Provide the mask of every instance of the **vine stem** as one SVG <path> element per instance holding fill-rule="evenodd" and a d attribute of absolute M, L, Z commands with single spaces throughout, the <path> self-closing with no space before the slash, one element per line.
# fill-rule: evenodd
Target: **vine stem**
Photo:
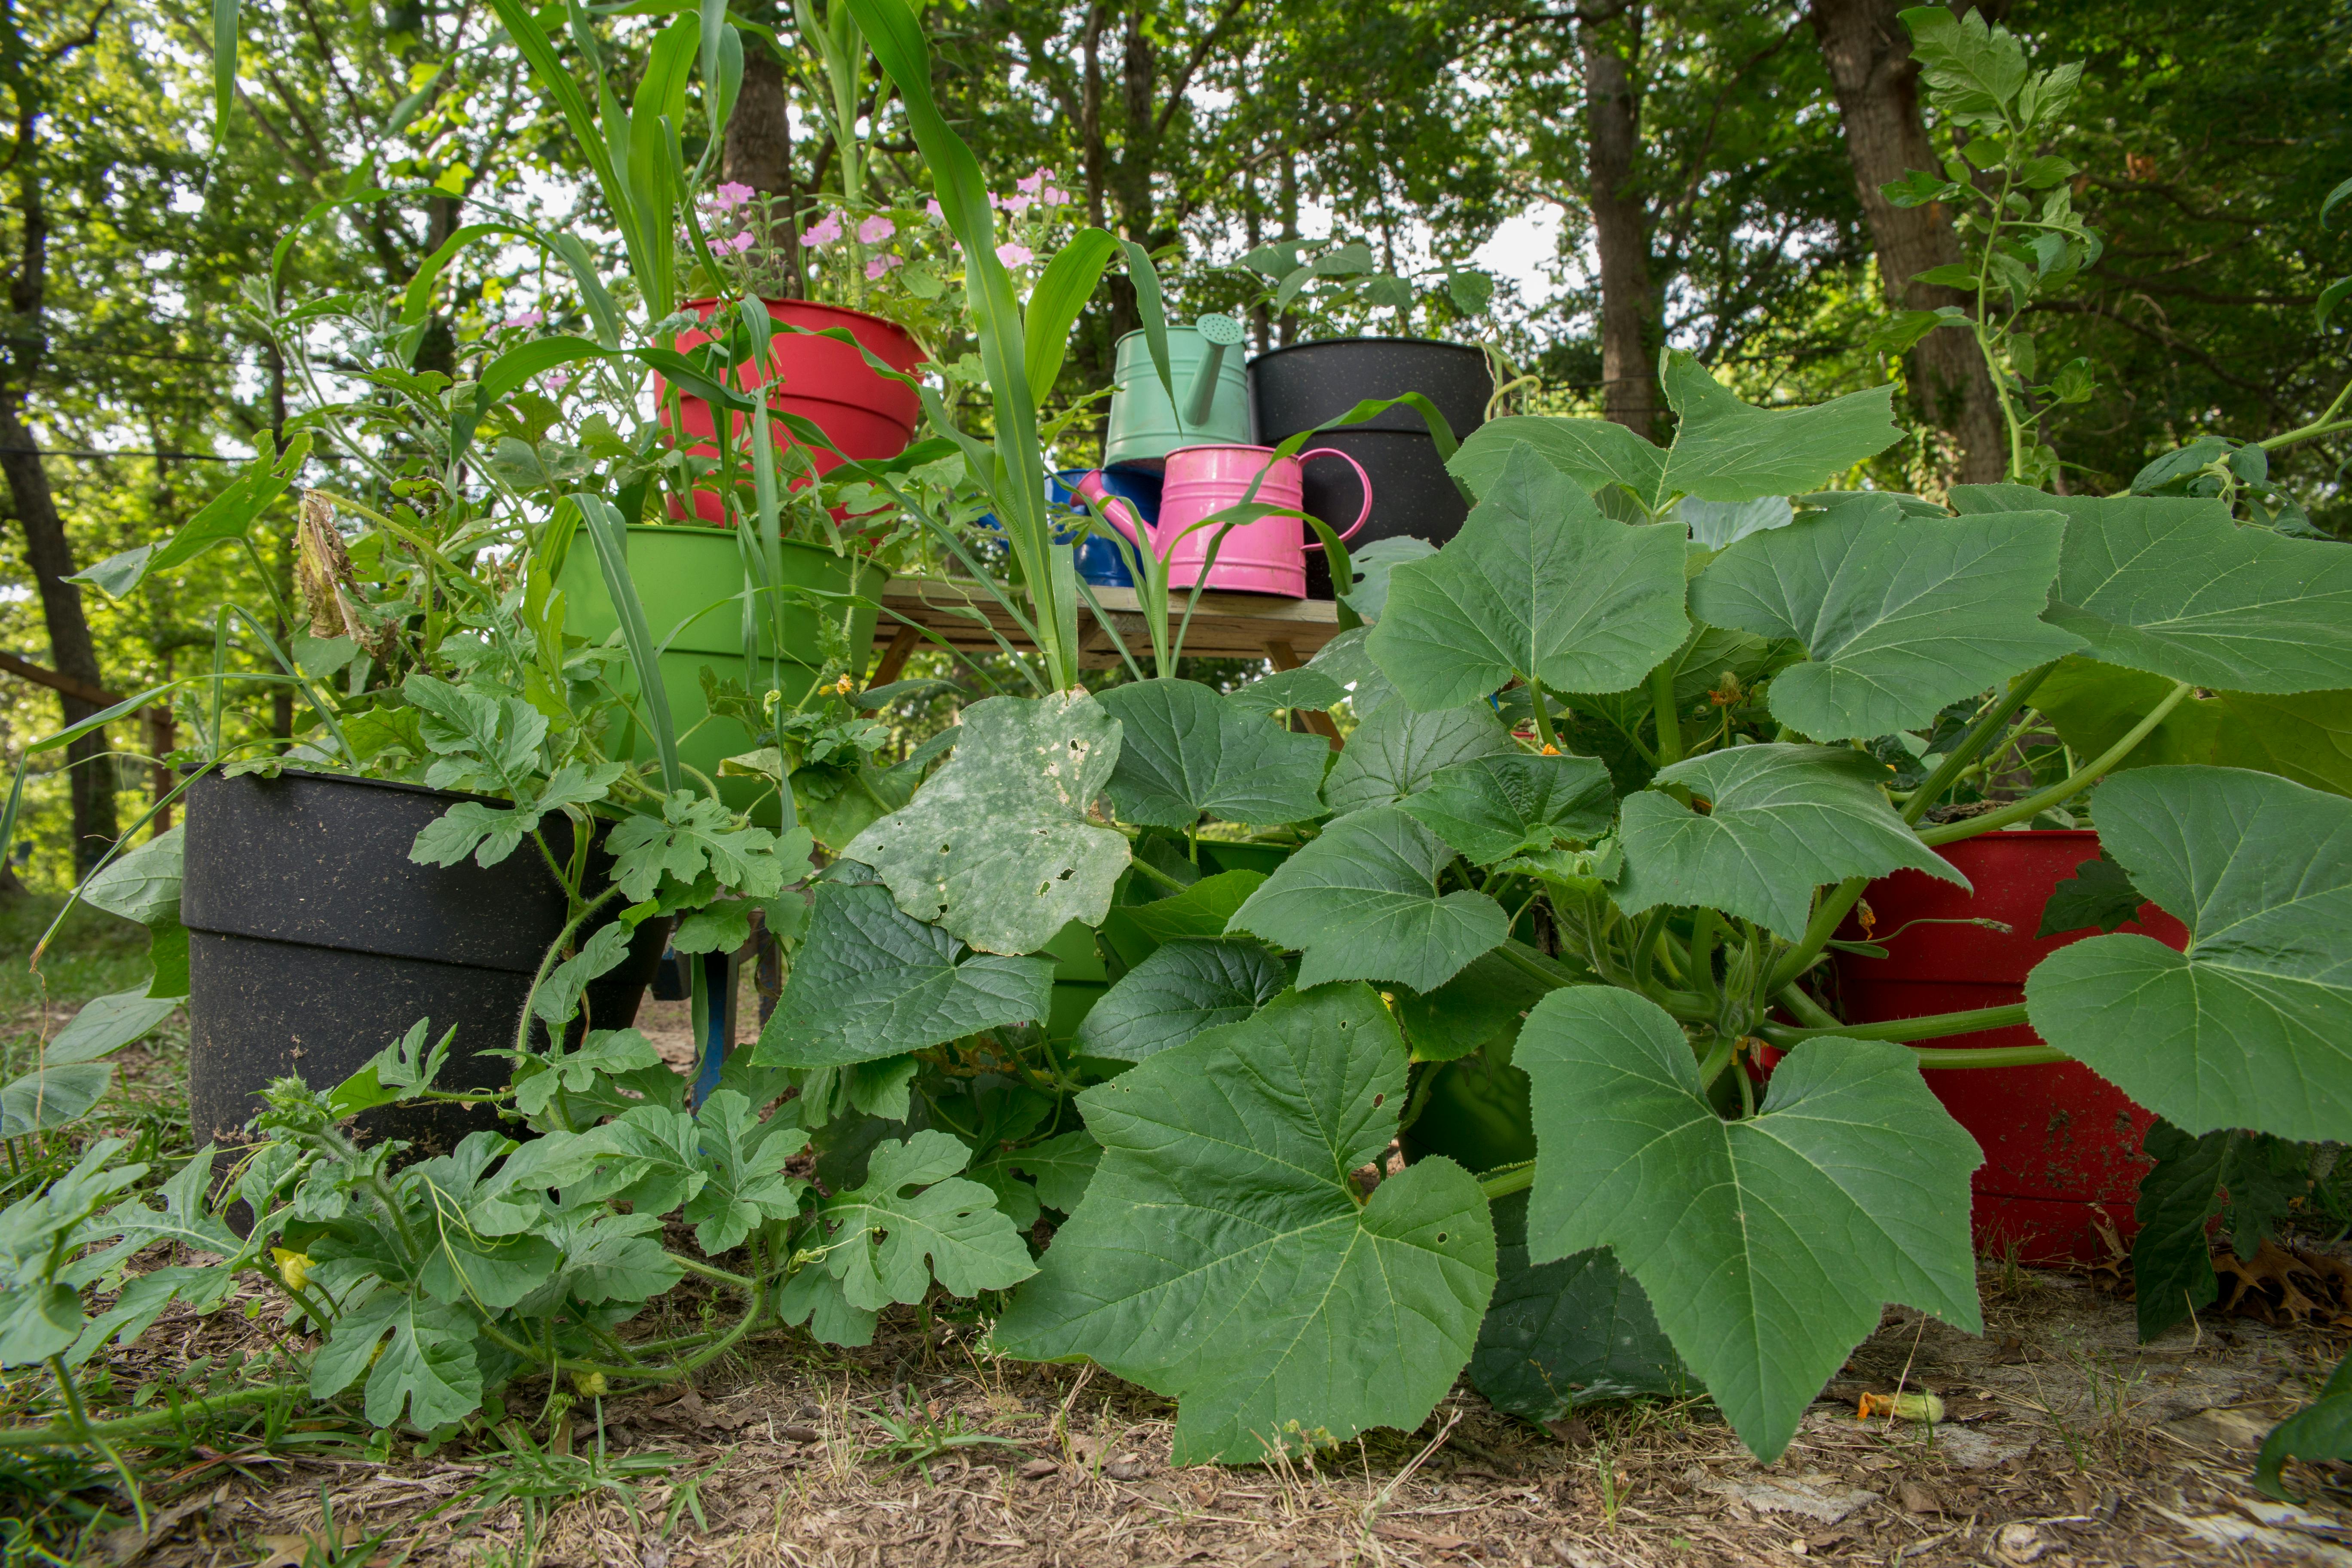
<path fill-rule="evenodd" d="M 1937 771 L 1916 790 L 1902 812 L 1903 821 L 1913 826 L 1958 779 L 1998 731 L 2019 710 L 2054 668 L 2054 660 L 2032 669 L 2013 681 L 2003 699 L 1973 723 Z"/>
<path fill-rule="evenodd" d="M 2352 420 L 2340 420 L 2336 417 L 2352 397 L 2352 381 L 2348 383 L 2318 419 L 2309 424 L 2255 443 L 2264 452 L 2277 450 L 2302 441 L 2352 427 Z"/>
<path fill-rule="evenodd" d="M 2012 1026 L 2029 1022 L 2024 1004 L 2012 1005 L 1867 1024 L 1840 1025 L 1833 1027 L 1793 1027 L 1767 1024 L 1759 1030 L 1774 1045 L 1786 1047 L 1811 1038 L 1831 1037 L 1884 1041 L 1905 1041 L 1948 1037 Z"/>
<path fill-rule="evenodd" d="M 1649 680 L 1654 717 L 1657 731 L 1655 762 L 1662 768 L 1679 762 L 1683 755 L 1679 714 L 1674 693 L 1674 670 L 1670 662 L 1663 662 L 1651 672 Z"/>
<path fill-rule="evenodd" d="M 132 1502 L 142 1537 L 152 1531 L 151 1517 L 136 1476 L 106 1436 L 100 1435 L 90 1423 L 77 1384 L 61 1353 L 48 1358 L 51 1369 L 67 1405 L 74 1426 L 86 1440 L 96 1446 L 114 1468 Z"/>
<path fill-rule="evenodd" d="M 45 1426 L 0 1428 L 0 1449 L 26 1449 L 131 1439 L 173 1425 L 191 1412 L 215 1414 L 267 1402 L 282 1394 L 306 1393 L 309 1385 L 307 1380 L 249 1389 L 184 1403 L 143 1415 L 104 1422 L 86 1423 L 79 1427 L 56 1422 Z"/>
<path fill-rule="evenodd" d="M 2172 689 L 2142 721 L 2101 755 L 2054 785 L 1993 813 L 1934 828 L 1918 836 L 1933 847 L 1974 837 L 2030 818 L 2087 788 L 2120 763 L 2192 692 L 2190 684 L 2178 681 Z"/>

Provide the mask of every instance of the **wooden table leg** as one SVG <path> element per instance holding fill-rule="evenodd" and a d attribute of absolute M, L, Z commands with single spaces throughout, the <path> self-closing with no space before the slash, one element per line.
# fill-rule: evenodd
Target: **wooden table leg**
<path fill-rule="evenodd" d="M 1333 751 L 1342 749 L 1342 742 L 1329 713 L 1319 710 L 1293 709 L 1290 715 L 1292 729 L 1325 736 Z M 1269 640 L 1264 645 L 1268 658 L 1277 672 L 1300 668 L 1306 661 L 1300 659 L 1292 645 L 1286 640 Z"/>
<path fill-rule="evenodd" d="M 882 686 L 898 679 L 911 653 L 919 640 L 919 629 L 910 625 L 900 625 L 867 681 L 868 688 Z"/>

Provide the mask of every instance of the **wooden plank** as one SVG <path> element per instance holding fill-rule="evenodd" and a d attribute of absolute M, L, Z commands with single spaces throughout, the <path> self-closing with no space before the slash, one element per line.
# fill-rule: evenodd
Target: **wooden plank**
<path fill-rule="evenodd" d="M 1203 592 L 1186 628 L 1183 653 L 1190 658 L 1268 658 L 1270 643 L 1280 641 L 1298 662 L 1311 657 L 1339 632 L 1336 606 L 1332 602 Z M 883 601 L 889 610 L 918 623 L 959 650 L 995 651 L 998 644 L 986 627 L 992 626 L 1018 649 L 1028 650 L 1032 645 L 1008 614 L 985 591 L 971 584 L 944 579 L 895 578 L 885 587 Z M 1133 589 L 1097 588 L 1094 593 L 1111 626 L 1107 629 L 1090 608 L 1081 605 L 1081 665 L 1087 668 L 1112 668 L 1122 663 L 1112 633 L 1141 664 L 1149 665 L 1150 643 L 1139 597 Z M 1171 609 L 1171 626 L 1182 621 L 1185 601 L 1181 595 Z M 877 643 L 896 639 L 885 637 L 886 626 L 877 626 Z"/>

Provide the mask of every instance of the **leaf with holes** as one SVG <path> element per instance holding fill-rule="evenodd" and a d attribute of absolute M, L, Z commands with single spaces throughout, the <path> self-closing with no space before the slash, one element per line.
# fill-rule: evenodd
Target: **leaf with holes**
<path fill-rule="evenodd" d="M 1407 1086 L 1406 1053 L 1392 1024 L 1369 987 L 1347 985 L 1285 995 L 1251 1019 L 1206 1032 L 1081 1095 L 1079 1105 L 1104 1153 L 1086 1194 L 992 1336 L 998 1350 L 1030 1360 L 1089 1357 L 1108 1371 L 1179 1401 L 1173 1462 L 1246 1461 L 1333 1443 L 1381 1425 L 1412 1429 L 1428 1415 L 1466 1363 L 1494 1283 L 1495 1244 L 1486 1199 L 1469 1175 L 1445 1158 L 1426 1159 L 1389 1178 L 1360 1204 L 1348 1173 L 1381 1157 L 1395 1135 Z"/>
<path fill-rule="evenodd" d="M 1683 1028 L 1651 1001 L 1612 986 L 1556 990 L 1536 1007 L 1519 1036 L 1513 1060 L 1528 1074 L 1538 1154 L 1527 1224 L 1530 1261 L 1542 1264 L 1607 1246 L 1643 1289 L 1669 1339 L 1755 1455 L 1769 1463 L 1784 1450 L 1804 1410 L 1894 1300 L 1933 1313 L 1969 1333 L 1980 1331 L 1969 1230 L 1969 1173 L 1982 1161 L 1975 1143 L 1941 1107 L 1902 1046 L 1822 1037 L 1798 1046 L 1777 1066 L 1758 1116 L 1728 1123 L 1713 1109 Z"/>
<path fill-rule="evenodd" d="M 1130 855 L 1123 836 L 1088 821 L 1087 813 L 1117 768 L 1120 746 L 1120 725 L 1094 698 L 1081 691 L 1035 699 L 992 698 L 964 710 L 954 752 L 905 808 L 876 822 L 847 847 L 843 857 L 872 866 L 908 915 L 938 925 L 982 952 L 1014 955 L 1038 952 L 1071 921 L 1098 927 Z"/>

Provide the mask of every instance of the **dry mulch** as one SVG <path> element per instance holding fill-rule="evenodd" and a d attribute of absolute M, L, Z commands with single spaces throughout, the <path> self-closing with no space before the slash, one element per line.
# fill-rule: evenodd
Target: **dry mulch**
<path fill-rule="evenodd" d="M 1353 1564 L 1568 1564 L 1571 1568 L 1790 1562 L 2077 1565 L 2308 1562 L 2352 1565 L 2352 1513 L 2267 1503 L 2248 1483 L 2253 1448 L 2344 1353 L 2330 1330 L 2210 1318 L 2145 1347 L 2135 1344 L 2130 1308 L 2082 1277 L 1988 1269 L 1982 1340 L 1897 1308 L 1851 1360 L 1780 1461 L 1759 1467 L 1701 1400 L 1595 1407 L 1544 1430 L 1496 1413 L 1464 1384 L 1416 1434 L 1377 1433 L 1300 1466 L 1171 1468 L 1170 1404 L 1087 1369 L 1007 1363 L 986 1355 L 971 1325 L 887 1321 L 876 1346 L 845 1353 L 777 1334 L 705 1371 L 694 1388 L 649 1391 L 606 1401 L 604 1436 L 611 1454 L 667 1454 L 673 1465 L 623 1500 L 572 1500 L 534 1522 L 512 1501 L 473 1518 L 448 1500 L 480 1479 L 492 1453 L 461 1443 L 421 1458 L 402 1444 L 390 1461 L 252 1456 L 188 1476 L 149 1541 L 118 1534 L 110 1555 L 148 1568 L 298 1567 L 325 1542 L 320 1490 L 332 1500 L 338 1538 L 390 1533 L 371 1562 L 497 1568 L 687 1568 L 690 1565 L 1239 1564 L 1274 1568 Z M 116 1369 L 136 1381 L 258 1337 L 234 1310 L 161 1324 Z M 1937 1427 L 1853 1415 L 1860 1394 L 1900 1389 L 1938 1394 L 1947 1417 Z M 887 1427 L 911 1421 L 1003 1440 L 905 1465 Z M 572 1429 L 575 1453 L 593 1451 L 596 1427 L 583 1405 Z M 544 1384 L 510 1392 L 517 1410 L 535 1410 Z"/>

